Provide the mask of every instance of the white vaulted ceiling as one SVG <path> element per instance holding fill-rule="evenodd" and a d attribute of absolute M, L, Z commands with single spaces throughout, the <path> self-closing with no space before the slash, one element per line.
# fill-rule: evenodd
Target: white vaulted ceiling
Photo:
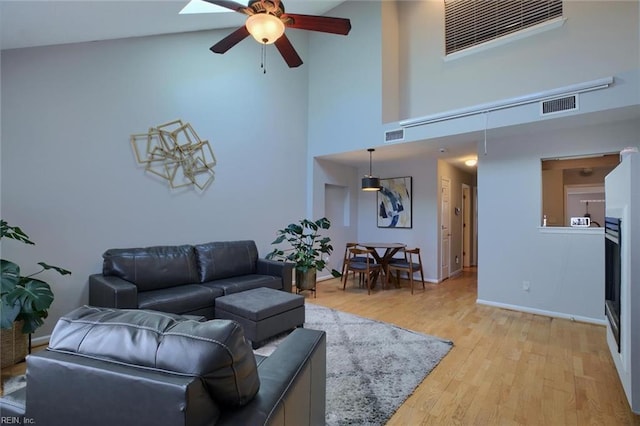
<path fill-rule="evenodd" d="M 88 0 L 62 1 L 54 0 L 36 1 L 22 0 L 14 1 L 0 0 L 0 49 L 9 49 L 143 36 L 236 27 L 244 23 L 246 16 L 232 11 L 224 13 L 178 14 L 187 4 L 189 0 Z M 290 13 L 321 15 L 343 2 L 332 0 L 285 0 L 285 5 Z M 242 0 L 238 0 L 238 3 L 247 4 Z"/>

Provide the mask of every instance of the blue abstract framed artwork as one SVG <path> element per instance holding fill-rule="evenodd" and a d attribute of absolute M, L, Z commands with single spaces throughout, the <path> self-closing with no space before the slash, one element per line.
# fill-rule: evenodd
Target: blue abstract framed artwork
<path fill-rule="evenodd" d="M 412 177 L 399 177 L 395 178 L 380 179 L 381 189 L 377 193 L 377 226 L 380 228 L 412 228 Z"/>

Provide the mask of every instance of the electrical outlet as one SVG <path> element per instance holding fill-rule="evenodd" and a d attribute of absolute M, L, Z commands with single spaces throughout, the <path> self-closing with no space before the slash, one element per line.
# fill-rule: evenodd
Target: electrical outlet
<path fill-rule="evenodd" d="M 455 263 L 458 264 L 459 264 L 459 256 L 455 256 Z"/>
<path fill-rule="evenodd" d="M 528 281 L 523 281 L 522 284 L 522 289 L 527 292 L 530 291 L 530 282 Z"/>

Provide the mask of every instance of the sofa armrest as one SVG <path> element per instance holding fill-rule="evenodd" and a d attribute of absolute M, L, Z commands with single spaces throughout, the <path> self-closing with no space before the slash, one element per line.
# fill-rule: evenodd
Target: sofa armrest
<path fill-rule="evenodd" d="M 259 364 L 258 369 L 261 385 L 258 393 L 251 402 L 240 410 L 231 410 L 223 412 L 217 424 L 230 426 L 241 425 L 293 425 L 308 426 L 325 424 L 326 398 L 326 335 L 324 331 L 298 328 L 283 340 L 274 352 Z"/>
<path fill-rule="evenodd" d="M 200 426 L 214 424 L 221 410 L 210 397 L 202 381 L 196 377 L 172 374 L 154 369 L 137 367 L 78 355 L 48 350 L 43 350 L 27 357 L 26 418 L 31 419 L 33 424 L 52 426 L 84 425 L 99 426 L 129 425 L 180 426 Z"/>
<path fill-rule="evenodd" d="M 137 289 L 136 285 L 121 278 L 114 276 L 105 276 L 101 274 L 95 274 L 89 276 L 89 304 L 93 306 L 126 309 L 134 309 L 138 307 L 137 294 Z"/>
<path fill-rule="evenodd" d="M 5 424 L 3 423 L 25 424 L 25 415 L 26 393 L 26 387 L 21 387 L 21 388 L 11 393 L 4 395 L 0 398 L 0 417 L 1 415 L 0 423 Z"/>
<path fill-rule="evenodd" d="M 289 262 L 285 262 L 261 258 L 258 258 L 257 263 L 257 274 L 281 277 L 283 285 L 282 291 L 292 292 L 292 273 L 294 264 Z"/>

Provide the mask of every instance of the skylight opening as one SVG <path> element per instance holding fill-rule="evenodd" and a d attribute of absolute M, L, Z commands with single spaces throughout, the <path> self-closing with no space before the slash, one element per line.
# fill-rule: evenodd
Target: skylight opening
<path fill-rule="evenodd" d="M 206 2 L 202 0 L 190 0 L 188 4 L 178 13 L 181 14 L 191 14 L 214 13 L 232 13 L 233 11 L 229 9 Z"/>

